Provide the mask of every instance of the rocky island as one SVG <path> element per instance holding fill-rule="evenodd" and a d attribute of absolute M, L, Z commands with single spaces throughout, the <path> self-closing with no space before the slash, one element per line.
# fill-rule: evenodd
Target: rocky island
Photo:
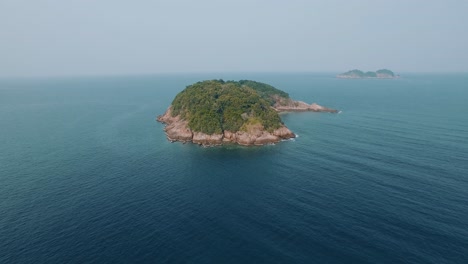
<path fill-rule="evenodd" d="M 391 70 L 385 69 L 378 70 L 375 72 L 370 71 L 366 72 L 356 69 L 337 75 L 336 77 L 339 78 L 355 79 L 362 78 L 370 78 L 387 79 L 398 78 L 399 76 L 394 74 Z"/>
<path fill-rule="evenodd" d="M 285 139 L 295 138 L 295 134 L 283 124 L 278 113 L 288 111 L 308 111 L 337 113 L 337 110 L 324 107 L 314 103 L 310 105 L 304 102 L 292 100 L 287 93 L 267 84 L 248 80 L 234 81 L 210 80 L 196 83 L 188 86 L 176 96 L 172 103 L 164 114 L 157 117 L 157 121 L 165 124 L 165 130 L 168 140 L 173 141 L 190 142 L 206 146 L 219 145 L 227 143 L 236 143 L 242 145 L 264 145 L 278 142 Z"/>

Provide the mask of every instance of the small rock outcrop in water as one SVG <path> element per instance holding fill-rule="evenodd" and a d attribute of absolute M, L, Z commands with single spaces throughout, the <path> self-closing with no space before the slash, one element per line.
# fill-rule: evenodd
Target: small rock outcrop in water
<path fill-rule="evenodd" d="M 228 143 L 234 143 L 242 145 L 262 145 L 276 143 L 282 140 L 294 138 L 295 134 L 284 125 L 277 112 L 288 111 L 338 112 L 336 110 L 320 106 L 316 104 L 308 104 L 290 99 L 288 94 L 269 85 L 253 81 L 225 82 L 221 80 L 199 82 L 189 86 L 183 91 L 178 94 L 165 113 L 157 117 L 157 121 L 167 124 L 164 129 L 169 141 L 191 142 L 206 146 L 220 145 Z"/>
<path fill-rule="evenodd" d="M 324 112 L 336 113 L 339 111 L 337 110 L 321 106 L 315 103 L 309 104 L 306 103 L 301 101 L 295 101 L 291 99 L 287 98 L 276 97 L 276 101 L 274 105 L 273 106 L 276 111 L 281 112 L 288 112 L 286 111 L 294 112 L 294 111 L 298 112 L 303 111 Z"/>
<path fill-rule="evenodd" d="M 399 78 L 399 76 L 394 74 L 391 70 L 385 69 L 378 70 L 375 72 L 370 71 L 366 72 L 356 69 L 354 69 L 336 76 L 337 78 L 352 79 L 370 78 L 385 79 Z"/>

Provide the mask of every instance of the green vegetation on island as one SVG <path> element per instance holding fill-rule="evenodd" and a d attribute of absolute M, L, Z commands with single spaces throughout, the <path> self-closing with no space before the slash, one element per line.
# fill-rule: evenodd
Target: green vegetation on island
<path fill-rule="evenodd" d="M 375 72 L 370 71 L 366 72 L 356 69 L 337 75 L 338 78 L 395 78 L 399 77 L 395 75 L 391 70 L 385 69 L 378 70 Z"/>
<path fill-rule="evenodd" d="M 390 76 L 395 77 L 395 75 L 391 70 L 385 69 L 380 69 L 382 70 L 378 70 L 376 71 L 377 75 L 386 75 Z"/>
<path fill-rule="evenodd" d="M 288 94 L 267 84 L 248 80 L 234 81 L 211 80 L 196 83 L 188 86 L 176 96 L 172 103 L 172 110 L 171 115 L 174 117 L 180 115 L 181 118 L 188 121 L 188 125 L 191 130 L 197 132 L 202 132 L 209 135 L 214 134 L 221 134 L 224 130 L 233 131 L 243 131 L 250 125 L 256 125 L 261 124 L 265 130 L 270 132 L 278 128 L 283 124 L 277 112 L 271 107 L 275 102 L 273 98 L 275 96 L 289 98 Z"/>
<path fill-rule="evenodd" d="M 337 113 L 337 110 L 321 106 L 315 103 L 310 104 L 300 101 L 293 101 L 288 94 L 268 84 L 248 80 L 234 81 L 226 81 L 221 80 L 210 80 L 198 82 L 188 86 L 176 96 L 171 105 L 164 114 L 157 117 L 157 121 L 165 124 L 164 131 L 169 141 L 190 142 L 205 146 L 210 146 L 234 143 L 246 146 L 272 144 L 289 139 L 297 136 L 283 124 L 278 113 L 286 111 L 307 111 Z"/>
<path fill-rule="evenodd" d="M 249 80 L 240 80 L 238 83 L 242 86 L 244 86 L 249 87 L 253 89 L 264 99 L 270 102 L 271 105 L 274 105 L 277 100 L 273 97 L 278 96 L 287 99 L 289 99 L 289 94 L 272 86 L 267 84 Z"/>

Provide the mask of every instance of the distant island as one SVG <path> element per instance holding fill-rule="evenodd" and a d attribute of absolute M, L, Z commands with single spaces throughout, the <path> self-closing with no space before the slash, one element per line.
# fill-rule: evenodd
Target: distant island
<path fill-rule="evenodd" d="M 372 78 L 387 79 L 398 78 L 399 76 L 400 75 L 395 75 L 391 70 L 385 69 L 378 70 L 375 72 L 370 71 L 366 72 L 356 69 L 355 69 L 335 76 L 338 78 L 348 78 L 352 79 L 363 78 Z"/>
<path fill-rule="evenodd" d="M 287 93 L 267 84 L 248 80 L 235 81 L 207 80 L 190 85 L 176 96 L 172 103 L 164 114 L 157 117 L 157 121 L 164 123 L 167 138 L 171 141 L 191 142 L 206 146 L 219 145 L 227 143 L 236 143 L 242 145 L 264 145 L 278 142 L 285 139 L 293 138 L 297 136 L 284 125 L 278 113 L 288 111 L 308 111 L 337 113 L 337 110 L 324 107 L 314 103 L 310 105 L 304 102 L 292 100 Z"/>

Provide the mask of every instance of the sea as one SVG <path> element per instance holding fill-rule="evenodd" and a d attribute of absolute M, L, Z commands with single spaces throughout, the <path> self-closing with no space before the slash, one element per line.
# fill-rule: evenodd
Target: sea
<path fill-rule="evenodd" d="M 131 76 L 0 78 L 0 263 L 438 263 L 468 263 L 468 73 L 402 73 L 399 79 L 336 79 L 333 73 L 199 73 Z M 339 114 L 306 112 L 281 114 L 282 121 L 299 137 L 278 144 L 259 147 L 226 146 L 205 148 L 194 144 L 171 143 L 166 139 L 162 124 L 156 122 L 157 115 L 163 114 L 177 93 L 192 83 L 208 79 L 240 80 L 248 79 L 267 83 L 287 92 L 295 99 L 341 110 Z"/>

